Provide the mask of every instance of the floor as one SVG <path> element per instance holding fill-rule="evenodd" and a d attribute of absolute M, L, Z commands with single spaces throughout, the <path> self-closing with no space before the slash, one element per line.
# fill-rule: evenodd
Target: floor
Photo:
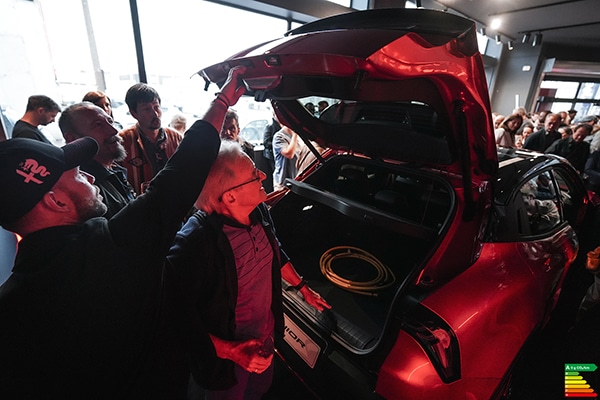
<path fill-rule="evenodd" d="M 296 378 L 292 373 L 288 371 L 286 367 L 276 358 L 274 377 L 273 384 L 270 390 L 263 398 L 263 400 L 315 400 L 319 398 L 315 395 Z"/>

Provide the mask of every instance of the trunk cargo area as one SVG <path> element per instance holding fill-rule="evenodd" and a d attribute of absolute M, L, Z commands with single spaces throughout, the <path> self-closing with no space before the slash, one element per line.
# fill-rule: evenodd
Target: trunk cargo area
<path fill-rule="evenodd" d="M 328 341 L 330 336 L 354 353 L 366 353 L 375 346 L 384 328 L 389 312 L 397 293 L 403 285 L 412 283 L 436 244 L 452 209 L 452 195 L 442 182 L 416 175 L 411 176 L 408 171 L 392 170 L 382 164 L 367 164 L 353 157 L 339 157 L 336 161 L 325 164 L 305 182 L 290 181 L 290 191 L 272 207 L 271 211 L 282 247 L 301 276 L 309 282 L 310 287 L 322 295 L 333 306 L 331 310 L 320 313 L 304 303 L 295 290 L 288 290 L 285 297 L 294 304 L 295 309 L 316 327 Z M 349 290 L 356 286 L 368 289 L 360 293 Z"/>

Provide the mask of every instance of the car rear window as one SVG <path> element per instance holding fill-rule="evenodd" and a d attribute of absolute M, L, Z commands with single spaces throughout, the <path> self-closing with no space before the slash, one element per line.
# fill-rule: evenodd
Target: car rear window
<path fill-rule="evenodd" d="M 353 101 L 346 101 L 340 100 L 330 106 L 318 117 L 322 120 L 330 124 L 365 124 L 384 125 L 397 128 L 401 131 L 412 131 L 438 138 L 444 138 L 446 132 L 441 125 L 438 113 L 431 107 L 425 103 L 415 102 L 377 102 L 373 103 Z"/>
<path fill-rule="evenodd" d="M 426 79 L 386 80 L 312 77 L 298 76 L 283 76 L 279 96 L 288 95 L 287 99 L 276 99 L 276 106 L 283 115 L 283 123 L 288 123 L 292 129 L 304 138 L 317 141 L 322 147 L 346 150 L 364 154 L 370 157 L 396 160 L 406 162 L 422 162 L 432 165 L 450 165 L 458 159 L 458 145 L 455 141 L 458 135 L 448 113 L 454 110 L 453 105 L 443 101 L 438 87 Z M 319 111 L 318 104 L 326 101 L 327 106 Z"/>

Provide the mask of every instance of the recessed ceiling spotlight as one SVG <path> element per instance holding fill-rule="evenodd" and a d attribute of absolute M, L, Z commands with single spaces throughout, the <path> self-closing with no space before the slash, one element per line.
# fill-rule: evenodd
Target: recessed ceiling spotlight
<path fill-rule="evenodd" d="M 502 22 L 500 18 L 494 18 L 491 22 L 490 27 L 491 29 L 496 30 L 501 27 L 501 22 Z"/>

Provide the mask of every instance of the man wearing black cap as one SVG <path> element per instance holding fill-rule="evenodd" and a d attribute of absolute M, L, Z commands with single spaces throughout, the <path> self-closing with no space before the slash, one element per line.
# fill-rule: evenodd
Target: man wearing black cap
<path fill-rule="evenodd" d="M 546 151 L 546 153 L 556 154 L 567 159 L 579 173 L 583 172 L 588 158 L 590 154 L 590 144 L 583 140 L 592 133 L 592 126 L 585 124 L 579 124 L 573 129 L 573 133 L 563 139 L 560 139 L 554 142 Z"/>
<path fill-rule="evenodd" d="M 89 137 L 78 139 L 61 148 L 27 139 L 12 139 L 0 143 L 0 225 L 22 236 L 12 274 L 0 290 L 0 398 L 75 398 L 80 399 L 153 398 L 168 399 L 185 398 L 188 376 L 185 354 L 186 339 L 179 335 L 180 310 L 173 279 L 163 267 L 163 261 L 178 228 L 200 192 L 219 147 L 219 131 L 227 108 L 238 100 L 244 87 L 236 88 L 237 79 L 244 68 L 235 68 L 205 116 L 191 127 L 177 151 L 150 184 L 146 192 L 131 202 L 110 220 L 99 218 L 106 210 L 92 176 L 80 170 L 78 165 L 91 159 L 98 150 L 97 142 Z M 213 366 L 210 371 L 218 374 L 216 353 L 207 351 L 203 360 Z M 210 343 L 208 334 L 193 339 Z"/>

